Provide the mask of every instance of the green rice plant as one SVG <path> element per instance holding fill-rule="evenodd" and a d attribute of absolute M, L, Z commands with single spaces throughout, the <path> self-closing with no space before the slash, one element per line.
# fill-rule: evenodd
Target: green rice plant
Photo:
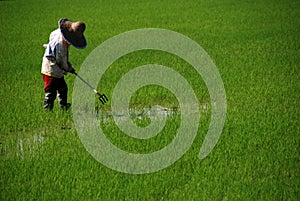
<path fill-rule="evenodd" d="M 65 2 L 59 1 L 0 1 L 0 45 L 1 49 L 0 60 L 0 200 L 299 200 L 299 117 L 300 93 L 299 89 L 300 37 L 300 4 L 297 0 L 253 1 L 214 0 L 162 1 L 119 1 L 88 1 L 84 3 L 80 1 Z M 89 154 L 80 139 L 74 125 L 72 111 L 62 112 L 56 104 L 53 112 L 46 113 L 42 108 L 44 95 L 42 78 L 40 72 L 42 58 L 44 51 L 42 44 L 47 43 L 50 32 L 57 27 L 57 21 L 62 17 L 84 21 L 87 26 L 85 33 L 89 45 L 85 50 L 70 49 L 70 60 L 77 71 L 91 51 L 107 39 L 126 31 L 142 28 L 159 28 L 173 30 L 189 37 L 201 45 L 210 56 L 217 67 L 223 80 L 227 98 L 227 110 L 225 126 L 216 147 L 205 159 L 199 160 L 198 155 L 205 136 L 209 128 L 211 112 L 211 99 L 204 81 L 188 63 L 175 55 L 155 50 L 144 50 L 131 53 L 120 58 L 112 64 L 99 82 L 97 88 L 110 98 L 119 79 L 130 70 L 142 65 L 157 64 L 171 67 L 182 75 L 192 87 L 198 99 L 200 108 L 200 121 L 197 135 L 192 145 L 183 157 L 167 168 L 154 173 L 137 175 L 122 173 L 111 169 L 100 163 Z M 160 86 L 153 86 L 142 87 L 131 96 L 130 105 L 135 111 L 141 111 L 158 104 L 167 108 L 178 108 L 177 114 L 169 117 L 162 132 L 153 138 L 146 140 L 135 139 L 126 135 L 117 126 L 113 120 L 101 123 L 101 127 L 110 141 L 117 146 L 133 153 L 147 153 L 162 149 L 174 139 L 181 120 L 177 99 L 171 92 Z M 145 127 L 151 123 L 151 119 L 146 116 L 131 116 L 136 126 Z M 99 114 L 110 113 L 111 103 L 102 106 L 95 97 L 95 106 Z M 72 74 L 65 77 L 69 87 L 69 101 L 72 102 L 73 83 L 76 78 Z"/>

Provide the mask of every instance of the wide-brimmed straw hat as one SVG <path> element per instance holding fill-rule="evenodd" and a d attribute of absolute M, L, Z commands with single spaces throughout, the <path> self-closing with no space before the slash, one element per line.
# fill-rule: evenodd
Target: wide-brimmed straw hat
<path fill-rule="evenodd" d="M 61 18 L 58 23 L 60 29 L 63 35 L 63 36 L 66 40 L 66 41 L 72 45 L 77 48 L 84 48 L 87 46 L 87 42 L 83 34 L 86 28 L 85 23 L 79 21 L 77 22 L 73 22 L 66 18 Z"/>

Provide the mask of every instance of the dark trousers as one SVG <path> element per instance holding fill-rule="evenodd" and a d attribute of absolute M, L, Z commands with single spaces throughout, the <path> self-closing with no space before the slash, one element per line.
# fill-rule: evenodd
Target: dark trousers
<path fill-rule="evenodd" d="M 56 96 L 58 97 L 58 101 L 61 107 L 64 108 L 68 106 L 67 100 L 67 96 L 68 88 L 64 78 L 57 78 L 49 76 L 43 74 L 44 86 L 45 96 L 44 105 L 44 109 L 48 109 L 52 110 L 54 105 L 54 102 L 56 98 Z"/>

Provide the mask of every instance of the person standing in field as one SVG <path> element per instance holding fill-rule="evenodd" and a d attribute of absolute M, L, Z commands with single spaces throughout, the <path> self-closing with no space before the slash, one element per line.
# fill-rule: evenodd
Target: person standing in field
<path fill-rule="evenodd" d="M 57 95 L 59 104 L 61 108 L 66 110 L 72 105 L 67 102 L 67 98 L 68 88 L 63 76 L 69 72 L 75 74 L 75 70 L 69 61 L 68 53 L 70 45 L 74 46 L 75 48 L 82 49 L 86 47 L 87 43 L 83 33 L 86 27 L 83 22 L 73 22 L 66 18 L 63 18 L 58 21 L 58 29 L 54 30 L 50 35 L 49 39 L 49 43 L 44 45 L 46 49 L 43 57 L 42 66 L 41 72 L 43 76 L 45 97 L 44 102 L 44 110 L 53 110 L 54 102 Z"/>

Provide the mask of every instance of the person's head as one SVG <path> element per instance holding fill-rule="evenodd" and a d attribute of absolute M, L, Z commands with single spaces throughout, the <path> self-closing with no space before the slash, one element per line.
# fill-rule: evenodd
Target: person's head
<path fill-rule="evenodd" d="M 61 18 L 58 22 L 58 24 L 64 38 L 64 40 L 68 46 L 71 45 L 77 48 L 82 49 L 86 47 L 87 45 L 86 39 L 85 38 L 83 34 L 86 28 L 85 23 L 81 22 L 73 22 L 66 18 Z"/>

